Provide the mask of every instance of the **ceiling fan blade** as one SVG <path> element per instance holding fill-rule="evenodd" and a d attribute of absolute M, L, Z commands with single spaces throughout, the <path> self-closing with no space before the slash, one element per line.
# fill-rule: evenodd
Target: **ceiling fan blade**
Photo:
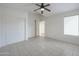
<path fill-rule="evenodd" d="M 37 4 L 34 5 L 41 7 L 41 5 Z"/>
<path fill-rule="evenodd" d="M 36 11 L 42 8 L 38 8 L 38 9 L 33 10 Z"/>
<path fill-rule="evenodd" d="M 50 4 L 48 4 L 43 7 L 51 6 L 50 5 Z"/>
<path fill-rule="evenodd" d="M 41 6 L 44 6 L 44 3 L 41 3 Z"/>
<path fill-rule="evenodd" d="M 41 11 L 41 14 L 43 14 L 43 11 Z"/>
<path fill-rule="evenodd" d="M 43 8 L 46 10 L 50 12 L 52 11 L 46 8 Z"/>

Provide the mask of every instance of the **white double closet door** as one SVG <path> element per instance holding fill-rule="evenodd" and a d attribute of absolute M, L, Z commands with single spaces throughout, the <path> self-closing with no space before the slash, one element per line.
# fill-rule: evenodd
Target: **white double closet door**
<path fill-rule="evenodd" d="M 15 14 L 12 10 L 7 10 L 3 9 L 2 11 L 4 12 L 0 12 L 0 47 L 3 46 L 14 43 L 24 40 L 25 36 L 25 32 L 24 34 L 25 28 L 24 29 L 25 26 L 25 17 L 21 17 L 25 15 L 16 11 L 15 10 Z"/>

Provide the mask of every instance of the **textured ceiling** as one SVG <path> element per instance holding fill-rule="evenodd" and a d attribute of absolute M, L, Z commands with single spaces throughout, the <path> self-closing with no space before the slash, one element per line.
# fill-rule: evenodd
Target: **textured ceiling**
<path fill-rule="evenodd" d="M 51 3 L 50 6 L 46 7 L 52 11 L 50 12 L 46 11 L 45 10 L 43 15 L 45 16 L 48 16 L 52 14 L 56 14 L 63 13 L 70 11 L 77 10 L 79 9 L 79 3 Z M 11 7 L 12 8 L 16 8 L 26 10 L 29 12 L 32 12 L 40 14 L 40 10 L 39 10 L 35 12 L 32 10 L 39 8 L 38 6 L 37 6 L 33 3 L 7 3 L 9 4 L 5 3 L 4 4 L 0 4 L 0 6 Z"/>

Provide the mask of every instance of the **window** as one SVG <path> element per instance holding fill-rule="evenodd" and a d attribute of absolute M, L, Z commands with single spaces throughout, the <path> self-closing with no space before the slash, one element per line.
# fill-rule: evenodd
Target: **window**
<path fill-rule="evenodd" d="M 76 35 L 77 37 L 78 33 L 78 15 L 75 16 L 65 17 L 64 18 L 64 35 Z"/>

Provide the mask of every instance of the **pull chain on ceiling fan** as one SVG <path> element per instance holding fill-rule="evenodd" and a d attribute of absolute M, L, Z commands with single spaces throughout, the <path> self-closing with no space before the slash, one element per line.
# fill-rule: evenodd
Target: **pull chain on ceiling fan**
<path fill-rule="evenodd" d="M 41 11 L 41 13 L 42 15 L 45 9 L 47 11 L 50 12 L 52 11 L 46 8 L 46 7 L 51 5 L 49 4 L 43 5 L 45 4 L 43 3 L 40 4 L 42 5 L 36 4 L 34 4 L 40 8 L 33 10 L 36 11 L 40 9 Z"/>

